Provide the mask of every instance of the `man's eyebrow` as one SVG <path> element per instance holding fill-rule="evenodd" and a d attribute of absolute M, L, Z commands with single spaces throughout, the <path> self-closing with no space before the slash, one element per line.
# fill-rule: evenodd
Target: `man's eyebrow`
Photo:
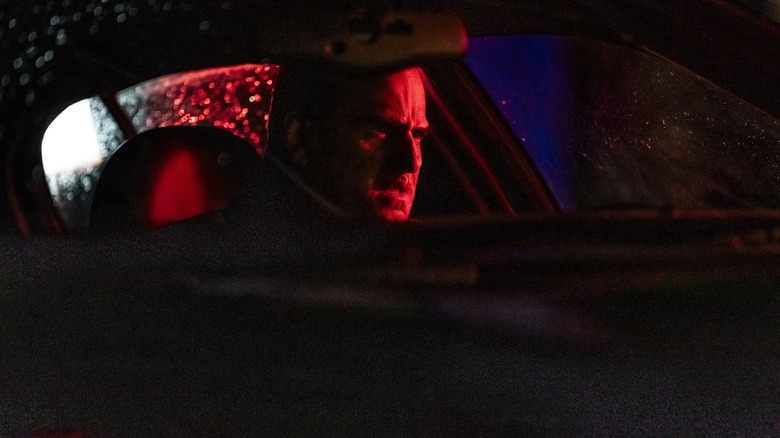
<path fill-rule="evenodd" d="M 367 125 L 372 124 L 392 129 L 411 130 L 420 132 L 424 135 L 428 135 L 431 129 L 429 124 L 426 120 L 424 125 L 413 128 L 414 123 L 412 122 L 403 123 L 389 118 L 384 117 L 380 114 L 374 114 L 372 115 L 366 115 L 357 119 L 356 122 L 359 125 Z"/>

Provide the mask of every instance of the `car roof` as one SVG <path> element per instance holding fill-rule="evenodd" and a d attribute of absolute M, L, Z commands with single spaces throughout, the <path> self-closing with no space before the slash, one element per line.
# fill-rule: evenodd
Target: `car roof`
<path fill-rule="evenodd" d="M 756 3 L 719 0 L 634 0 L 629 2 L 616 0 L 433 0 L 422 7 L 409 0 L 388 0 L 375 4 L 359 1 L 316 2 L 309 0 L 277 1 L 236 0 L 195 4 L 186 1 L 112 2 L 62 2 L 60 7 L 44 1 L 4 1 L 0 6 L 0 29 L 4 30 L 0 67 L 13 75 L 20 63 L 39 63 L 26 52 L 36 48 L 45 55 L 49 44 L 57 57 L 67 58 L 71 68 L 61 66 L 65 75 L 90 76 L 84 89 L 62 94 L 61 98 L 74 101 L 101 87 L 121 88 L 162 74 L 197 68 L 309 56 L 338 60 L 340 54 L 328 57 L 321 41 L 339 42 L 346 32 L 377 45 L 377 28 L 389 10 L 414 11 L 406 17 L 420 16 L 421 10 L 455 12 L 463 21 L 470 36 L 525 33 L 593 36 L 634 46 L 666 58 L 712 81 L 772 115 L 780 117 L 780 81 L 776 80 L 776 65 L 780 65 L 780 24 L 746 7 Z M 432 14 L 415 23 L 417 30 L 443 26 Z M 369 53 L 376 57 L 384 51 L 372 47 Z M 457 52 L 456 48 L 439 48 L 451 55 Z M 322 53 L 313 53 L 309 43 Z M 0 108 L 9 104 L 7 95 Z M 414 32 L 414 25 L 402 30 Z M 458 39 L 457 33 L 445 37 Z"/>

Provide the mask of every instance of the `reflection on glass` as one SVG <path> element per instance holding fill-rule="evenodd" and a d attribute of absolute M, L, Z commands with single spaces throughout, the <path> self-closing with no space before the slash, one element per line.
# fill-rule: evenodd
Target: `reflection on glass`
<path fill-rule="evenodd" d="M 64 172 L 71 172 L 84 166 L 96 166 L 102 161 L 101 148 L 93 124 L 93 119 L 89 100 L 83 100 L 72 105 L 60 114 L 51 124 L 44 135 L 41 148 L 43 164 L 49 173 L 54 175 Z"/>
<path fill-rule="evenodd" d="M 41 149 L 42 161 L 48 185 L 53 198 L 53 203 L 58 210 L 65 225 L 72 230 L 84 230 L 87 225 L 88 216 L 95 185 L 105 162 L 118 147 L 124 139 L 116 123 L 109 115 L 105 104 L 96 97 L 80 101 L 70 106 L 54 119 L 45 132 L 42 141 Z"/>

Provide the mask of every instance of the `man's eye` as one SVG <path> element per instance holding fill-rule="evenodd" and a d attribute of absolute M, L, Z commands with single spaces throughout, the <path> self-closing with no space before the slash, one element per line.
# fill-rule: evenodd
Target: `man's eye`
<path fill-rule="evenodd" d="M 429 131 L 421 129 L 417 129 L 412 131 L 412 135 L 414 139 L 420 140 L 424 139 L 427 135 Z"/>
<path fill-rule="evenodd" d="M 387 132 L 384 128 L 371 127 L 363 130 L 361 135 L 363 140 L 370 141 L 376 141 L 385 139 L 387 136 Z"/>
<path fill-rule="evenodd" d="M 387 137 L 387 131 L 381 128 L 372 128 L 374 127 L 365 129 L 361 133 L 360 144 L 362 149 L 367 152 L 372 152 L 376 151 L 383 140 Z"/>

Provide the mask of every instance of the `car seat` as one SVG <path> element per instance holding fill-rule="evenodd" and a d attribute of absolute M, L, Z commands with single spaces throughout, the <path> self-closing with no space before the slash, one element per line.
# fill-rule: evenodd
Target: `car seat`
<path fill-rule="evenodd" d="M 205 127 L 165 127 L 144 132 L 128 140 L 110 157 L 100 175 L 91 208 L 89 232 L 128 229 L 155 229 L 208 213 L 224 210 L 246 191 L 249 183 L 260 167 L 261 158 L 249 144 L 229 132 Z"/>

